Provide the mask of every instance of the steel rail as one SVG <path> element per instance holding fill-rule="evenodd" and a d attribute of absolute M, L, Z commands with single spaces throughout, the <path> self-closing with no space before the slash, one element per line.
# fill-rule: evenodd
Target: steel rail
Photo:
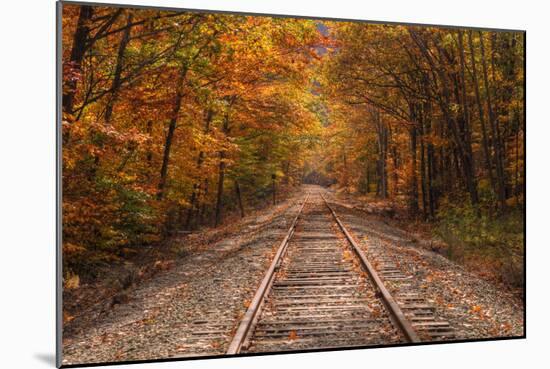
<path fill-rule="evenodd" d="M 248 339 L 259 316 L 264 300 L 273 283 L 276 270 L 278 269 L 285 253 L 290 240 L 295 230 L 299 218 L 305 205 L 309 199 L 310 193 L 308 193 L 305 198 L 284 239 L 281 242 L 271 264 L 264 277 L 240 323 L 233 338 L 225 354 L 231 355 L 238 354 Z"/>
<path fill-rule="evenodd" d="M 373 266 L 371 265 L 366 256 L 339 218 L 322 193 L 320 194 L 326 205 L 329 209 L 341 230 L 345 234 L 346 238 L 351 245 L 353 250 L 360 260 L 372 281 L 381 294 L 383 302 L 397 326 L 403 333 L 408 342 L 415 343 L 421 341 L 410 322 L 405 316 L 403 312 L 391 294 L 387 289 Z"/>

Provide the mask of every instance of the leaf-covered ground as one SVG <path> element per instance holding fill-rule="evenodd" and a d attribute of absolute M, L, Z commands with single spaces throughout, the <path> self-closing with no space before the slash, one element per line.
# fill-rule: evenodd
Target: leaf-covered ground
<path fill-rule="evenodd" d="M 139 284 L 124 291 L 125 298 L 113 305 L 113 298 L 108 298 L 95 304 L 66 324 L 64 331 L 64 364 L 73 363 L 147 359 L 186 355 L 213 354 L 222 354 L 231 331 L 249 302 L 292 218 L 302 197 L 302 193 L 296 193 L 283 203 L 259 213 L 255 213 L 220 230 L 208 230 L 193 236 L 199 240 L 186 247 L 187 237 L 170 241 L 175 245 L 187 248 L 185 254 L 170 261 L 171 266 Z M 210 327 L 200 324 L 205 318 L 226 325 L 222 327 Z M 198 339 L 201 331 L 216 330 L 216 336 L 205 334 L 205 340 Z M 199 331 L 198 337 L 193 335 L 192 331 Z"/>
<path fill-rule="evenodd" d="M 211 230 L 195 236 L 204 242 L 199 242 L 182 256 L 171 261 L 167 267 L 141 283 L 126 290 L 125 297 L 113 305 L 112 299 L 92 305 L 86 312 L 67 323 L 64 334 L 63 363 L 68 364 L 223 354 L 233 331 L 244 313 L 280 241 L 283 237 L 308 186 L 304 186 L 301 191 L 291 196 L 283 203 L 252 215 L 227 227 L 216 238 Z M 412 282 L 437 308 L 437 314 L 450 322 L 457 334 L 457 338 L 468 339 L 523 335 L 523 303 L 511 293 L 504 292 L 500 286 L 484 280 L 460 266 L 408 239 L 407 233 L 380 220 L 378 215 L 370 215 L 331 195 L 344 222 L 350 226 L 368 253 L 368 242 L 382 242 L 386 251 L 398 259 L 400 267 L 413 277 Z M 172 241 L 176 244 L 185 245 L 185 237 Z"/>

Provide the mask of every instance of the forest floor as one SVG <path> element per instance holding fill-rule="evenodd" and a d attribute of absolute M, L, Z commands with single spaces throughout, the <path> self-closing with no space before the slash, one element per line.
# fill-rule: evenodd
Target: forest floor
<path fill-rule="evenodd" d="M 127 286 L 125 290 L 114 295 L 106 294 L 92 303 L 93 299 L 80 296 L 80 301 L 86 301 L 79 307 L 77 295 L 87 296 L 94 286 L 83 286 L 80 294 L 73 292 L 67 300 L 70 317 L 64 325 L 63 340 L 63 364 L 126 361 L 175 357 L 224 354 L 231 336 L 245 311 L 275 252 L 309 187 L 304 186 L 279 204 L 253 213 L 226 226 L 172 239 L 165 247 L 170 250 L 170 258 L 149 261 L 149 277 Z M 513 293 L 502 289 L 501 285 L 485 279 L 426 247 L 431 244 L 429 240 L 411 237 L 411 232 L 403 230 L 389 210 L 367 212 L 359 207 L 353 198 L 329 191 L 327 195 L 335 205 L 338 214 L 367 252 L 369 242 L 380 242 L 391 255 L 399 260 L 400 267 L 414 277 L 413 282 L 428 300 L 437 307 L 438 315 L 448 321 L 455 330 L 457 339 L 475 339 L 523 335 L 523 301 Z"/>

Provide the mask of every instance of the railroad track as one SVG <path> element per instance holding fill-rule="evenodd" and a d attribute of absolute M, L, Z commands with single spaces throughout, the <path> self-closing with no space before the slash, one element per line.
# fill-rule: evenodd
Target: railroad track
<path fill-rule="evenodd" d="M 343 215 L 344 221 L 348 223 L 348 229 L 354 232 L 354 238 L 362 239 L 367 258 L 374 264 L 379 276 L 390 291 L 406 317 L 410 322 L 422 341 L 436 341 L 456 339 L 455 331 L 449 322 L 439 316 L 439 310 L 432 300 L 423 295 L 423 285 L 426 281 L 417 279 L 413 274 L 405 272 L 405 265 L 411 262 L 409 257 L 405 257 L 402 253 L 396 253 L 391 246 L 404 240 L 400 238 L 381 233 L 370 227 L 361 226 L 357 225 L 357 218 L 347 215 Z"/>
<path fill-rule="evenodd" d="M 431 310 L 420 304 L 420 310 L 411 310 L 419 297 L 402 291 L 397 301 L 384 284 L 385 278 L 399 277 L 397 267 L 384 263 L 381 276 L 320 192 L 308 194 L 289 230 L 279 247 L 269 268 L 238 326 L 226 352 L 231 355 L 246 352 L 272 352 L 340 347 L 362 346 L 421 341 L 417 331 L 421 331 L 422 338 L 427 337 L 425 328 L 437 330 L 444 325 L 430 316 Z"/>

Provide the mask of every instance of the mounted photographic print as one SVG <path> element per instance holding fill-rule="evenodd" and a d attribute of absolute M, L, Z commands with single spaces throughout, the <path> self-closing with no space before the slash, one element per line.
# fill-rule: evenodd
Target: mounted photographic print
<path fill-rule="evenodd" d="M 69 2 L 59 2 L 58 11 L 58 364 L 63 367 L 168 360 L 460 342 L 525 337 L 525 31 L 520 31 L 223 12 Z"/>

